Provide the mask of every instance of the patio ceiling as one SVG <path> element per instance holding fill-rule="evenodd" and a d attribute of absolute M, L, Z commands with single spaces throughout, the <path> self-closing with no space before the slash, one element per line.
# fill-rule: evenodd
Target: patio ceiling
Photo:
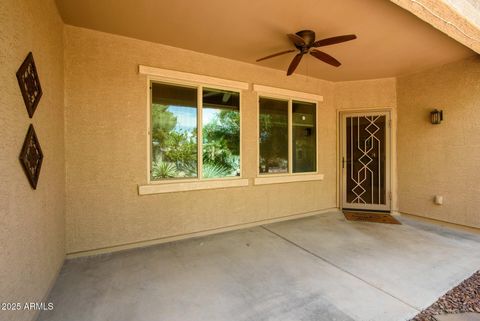
<path fill-rule="evenodd" d="M 175 1 L 125 0 L 120 2 L 111 0 L 56 0 L 65 23 L 77 26 L 149 41 L 260 65 L 285 71 L 295 53 L 256 63 L 255 59 L 293 47 L 285 35 L 303 29 L 313 29 L 317 34 L 317 39 L 344 34 L 356 33 L 359 37 L 355 41 L 328 47 L 323 50 L 338 59 L 344 64 L 337 69 L 306 55 L 296 73 L 333 81 L 341 81 L 399 76 L 468 57 L 475 53 L 400 7 L 386 0 L 344 0 L 340 1 L 318 0 L 280 1 L 276 0 L 248 1 L 207 0 L 201 1 L 179 0 Z"/>

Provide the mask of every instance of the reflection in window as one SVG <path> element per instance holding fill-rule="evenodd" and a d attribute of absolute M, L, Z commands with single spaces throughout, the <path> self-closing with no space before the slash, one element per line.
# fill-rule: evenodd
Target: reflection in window
<path fill-rule="evenodd" d="M 234 176 L 240 176 L 240 116 L 239 93 L 229 91 L 204 88 L 203 93 L 202 126 L 202 141 L 203 157 L 202 176 L 205 178 L 212 178 Z"/>
<path fill-rule="evenodd" d="M 296 101 L 292 101 L 292 106 L 292 153 L 293 171 L 294 173 L 305 172 L 312 172 L 316 171 L 316 104 Z"/>
<path fill-rule="evenodd" d="M 259 104 L 259 123 L 260 129 L 259 136 L 260 152 L 259 173 L 288 173 L 288 101 L 278 100 L 260 97 Z"/>
<path fill-rule="evenodd" d="M 186 178 L 197 177 L 197 89 L 157 83 L 152 83 L 151 98 L 151 135 L 152 137 L 151 148 L 152 153 L 151 158 L 151 179 L 154 180 L 170 178 Z"/>

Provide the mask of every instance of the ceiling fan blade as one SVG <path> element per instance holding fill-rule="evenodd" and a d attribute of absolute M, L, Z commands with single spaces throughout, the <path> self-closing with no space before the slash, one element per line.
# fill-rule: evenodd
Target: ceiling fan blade
<path fill-rule="evenodd" d="M 310 50 L 310 54 L 316 58 L 324 62 L 333 66 L 338 67 L 342 64 L 341 63 L 333 57 L 321 51 L 316 50 L 312 50 L 311 52 Z"/>
<path fill-rule="evenodd" d="M 287 34 L 287 35 L 292 42 L 297 46 L 301 46 L 300 47 L 307 45 L 306 44 L 303 38 L 295 34 Z"/>
<path fill-rule="evenodd" d="M 291 62 L 288 68 L 287 75 L 288 76 L 292 74 L 295 70 L 300 62 L 301 59 L 303 55 L 304 54 L 300 53 L 296 55 Z"/>
<path fill-rule="evenodd" d="M 292 50 L 288 50 L 276 53 L 262 58 L 256 60 L 256 62 L 257 62 L 271 58 L 285 54 L 297 51 L 294 49 L 290 49 Z"/>
<path fill-rule="evenodd" d="M 345 35 L 328 38 L 320 40 L 314 42 L 313 47 L 319 47 L 331 45 L 340 43 L 353 40 L 357 38 L 357 36 L 353 34 L 349 35 Z"/>

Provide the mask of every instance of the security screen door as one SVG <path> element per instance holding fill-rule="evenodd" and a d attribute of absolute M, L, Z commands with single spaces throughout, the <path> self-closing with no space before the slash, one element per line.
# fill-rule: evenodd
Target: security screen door
<path fill-rule="evenodd" d="M 342 114 L 342 153 L 341 158 L 343 195 L 342 200 L 342 209 L 358 209 L 369 210 L 390 211 L 390 118 L 388 112 L 372 112 L 366 114 L 352 113 Z"/>

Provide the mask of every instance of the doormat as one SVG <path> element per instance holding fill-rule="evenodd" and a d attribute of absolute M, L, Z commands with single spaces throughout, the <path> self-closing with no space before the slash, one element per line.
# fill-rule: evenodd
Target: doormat
<path fill-rule="evenodd" d="M 473 313 L 480 313 L 480 271 L 478 271 L 470 277 L 448 292 L 429 307 L 421 312 L 409 321 L 436 321 L 436 316 L 442 315 L 446 316 L 450 314 L 459 314 L 456 316 L 460 317 L 460 313 L 472 312 Z M 463 318 L 458 320 L 472 320 Z"/>
<path fill-rule="evenodd" d="M 397 224 L 401 224 L 400 222 L 391 215 L 386 213 L 366 212 L 343 211 L 343 213 L 346 219 L 352 221 L 374 222 L 374 223 Z"/>

